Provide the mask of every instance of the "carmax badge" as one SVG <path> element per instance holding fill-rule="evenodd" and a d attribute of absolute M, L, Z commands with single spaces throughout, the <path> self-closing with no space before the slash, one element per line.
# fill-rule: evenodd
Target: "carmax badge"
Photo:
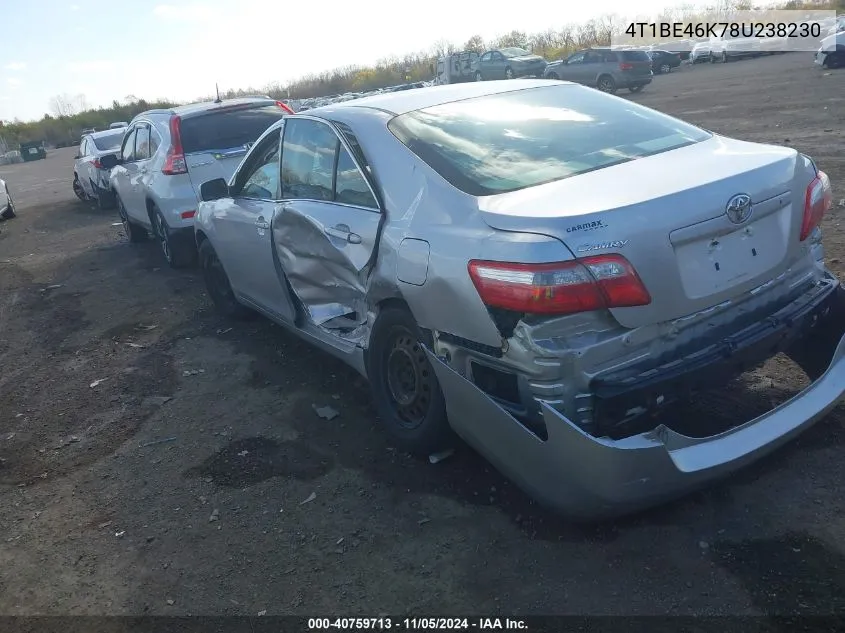
<path fill-rule="evenodd" d="M 576 252 L 582 253 L 609 249 L 616 249 L 624 247 L 630 240 L 620 240 L 590 244 L 585 244 L 577 247 Z"/>

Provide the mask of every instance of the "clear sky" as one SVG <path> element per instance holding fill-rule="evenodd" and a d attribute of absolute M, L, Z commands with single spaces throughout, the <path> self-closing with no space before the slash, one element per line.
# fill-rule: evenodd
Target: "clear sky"
<path fill-rule="evenodd" d="M 529 0 L 525 3 L 440 0 L 405 1 L 399 0 L 300 0 L 296 2 L 271 0 L 0 0 L 0 119 L 39 119 L 48 111 L 52 95 L 83 93 L 91 106 L 106 105 L 130 95 L 148 99 L 163 97 L 182 101 L 213 94 L 215 81 L 223 88 L 259 87 L 346 65 L 370 63 L 387 56 L 430 49 L 439 39 L 461 44 L 474 34 L 489 38 L 517 29 L 535 33 L 607 14 L 629 15 L 632 4 L 638 14 L 657 15 L 662 7 L 683 4 L 669 0 L 611 0 L 583 3 L 572 0 Z"/>

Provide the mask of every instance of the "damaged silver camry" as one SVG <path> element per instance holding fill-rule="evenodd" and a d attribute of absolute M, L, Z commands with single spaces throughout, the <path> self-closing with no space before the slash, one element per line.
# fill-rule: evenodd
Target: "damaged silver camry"
<path fill-rule="evenodd" d="M 843 399 L 845 381 L 845 290 L 824 264 L 819 224 L 831 205 L 830 181 L 809 157 L 789 148 L 744 142 L 719 136 L 626 100 L 566 82 L 523 80 L 450 85 L 376 96 L 290 115 L 263 133 L 230 181 L 205 182 L 196 222 L 196 236 L 208 292 L 219 309 L 231 317 L 257 311 L 351 365 L 369 380 L 381 421 L 397 445 L 423 455 L 447 447 L 456 433 L 536 499 L 566 515 L 588 519 L 623 514 L 676 497 L 759 458 L 823 417 Z M 694 434 L 684 429 L 685 399 L 697 390 L 724 383 L 778 353 L 787 353 L 813 381 L 804 391 L 760 417 Z"/>

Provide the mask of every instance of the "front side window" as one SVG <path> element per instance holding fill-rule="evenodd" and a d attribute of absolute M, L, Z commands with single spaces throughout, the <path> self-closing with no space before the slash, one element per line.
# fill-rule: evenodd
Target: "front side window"
<path fill-rule="evenodd" d="M 123 145 L 121 152 L 121 157 L 123 162 L 130 162 L 134 160 L 135 138 L 136 138 L 137 128 L 133 128 L 131 132 L 124 138 Z"/>
<path fill-rule="evenodd" d="M 150 156 L 150 128 L 146 125 L 138 126 L 135 145 L 135 160 L 147 160 Z"/>
<path fill-rule="evenodd" d="M 443 104 L 403 114 L 392 119 L 388 125 L 393 134 L 415 154 L 458 189 L 475 196 L 492 195 L 527 188 L 701 142 L 711 137 L 710 133 L 677 119 L 631 102 L 621 100 L 592 89 L 572 84 L 530 88 Z"/>
<path fill-rule="evenodd" d="M 280 154 L 280 131 L 278 130 L 270 134 L 262 142 L 260 146 L 255 148 L 253 164 L 247 170 L 247 174 L 240 196 L 265 200 L 274 200 L 279 198 L 280 178 L 280 166 L 279 162 Z"/>

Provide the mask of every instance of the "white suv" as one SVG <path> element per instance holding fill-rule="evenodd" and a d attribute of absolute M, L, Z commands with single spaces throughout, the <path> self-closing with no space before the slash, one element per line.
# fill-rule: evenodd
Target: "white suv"
<path fill-rule="evenodd" d="M 193 265 L 196 257 L 193 224 L 199 198 L 199 188 L 206 181 L 218 178 L 229 179 L 252 144 L 271 124 L 292 111 L 285 105 L 268 97 L 255 97 L 195 104 L 143 112 L 132 120 L 123 139 L 119 156 L 101 158 L 102 165 L 111 169 L 110 181 L 119 213 L 129 240 L 135 242 L 146 240 L 150 230 L 160 243 L 167 262 L 175 268 Z"/>

